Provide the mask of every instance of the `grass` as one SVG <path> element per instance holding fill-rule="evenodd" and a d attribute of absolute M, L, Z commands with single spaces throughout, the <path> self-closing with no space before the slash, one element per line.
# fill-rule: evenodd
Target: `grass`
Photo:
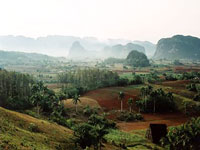
<path fill-rule="evenodd" d="M 127 78 L 128 80 L 132 80 L 133 78 L 133 77 L 132 73 L 124 73 L 120 74 L 120 77 L 123 78 Z"/>
<path fill-rule="evenodd" d="M 119 131 L 121 130 L 111 130 L 110 129 L 109 134 L 106 135 L 105 138 L 109 143 L 112 143 L 116 145 L 125 144 L 128 148 L 128 150 L 148 150 L 156 148 L 159 150 L 162 150 L 162 148 L 154 144 L 150 141 L 145 138 L 145 134 L 146 130 L 138 130 L 130 133 Z"/>
<path fill-rule="evenodd" d="M 12 111 L 5 109 L 0 107 L 0 149 L 13 150 L 51 150 L 58 149 L 63 150 L 65 149 L 72 150 L 74 149 L 74 145 L 72 140 L 73 136 L 73 132 L 70 130 L 62 126 L 43 120 L 37 119 L 27 115 Z M 34 131 L 30 130 L 30 125 L 35 125 L 33 126 L 37 127 L 37 131 Z"/>
<path fill-rule="evenodd" d="M 80 100 L 81 101 L 77 104 L 79 108 L 80 107 L 83 108 L 88 105 L 96 108 L 100 108 L 100 107 L 97 101 L 93 99 L 85 97 L 81 97 Z M 75 106 L 73 103 L 72 99 L 66 99 L 68 100 L 64 100 L 64 104 L 65 108 L 74 108 Z"/>

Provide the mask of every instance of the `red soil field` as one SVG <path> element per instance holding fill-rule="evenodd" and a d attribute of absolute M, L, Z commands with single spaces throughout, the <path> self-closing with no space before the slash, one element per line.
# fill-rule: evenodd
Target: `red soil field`
<path fill-rule="evenodd" d="M 199 72 L 200 70 L 200 68 L 198 67 L 186 67 L 178 66 L 180 67 L 175 67 L 174 70 L 176 72 L 190 72 L 194 71 L 195 72 Z"/>
<path fill-rule="evenodd" d="M 120 122 L 117 124 L 120 130 L 122 130 L 128 132 L 134 130 L 146 129 L 148 128 L 150 123 L 162 123 L 167 125 L 168 126 L 176 126 L 184 123 L 188 121 L 189 119 L 188 117 L 182 114 L 176 113 L 169 113 L 167 114 L 142 114 L 145 120 L 141 122 Z"/>
<path fill-rule="evenodd" d="M 165 81 L 161 83 L 158 84 L 160 85 L 172 87 L 183 88 L 185 88 L 186 85 L 190 83 L 190 81 L 188 80 L 178 80 L 176 81 Z"/>
<path fill-rule="evenodd" d="M 125 87 L 112 87 L 110 88 L 104 88 L 88 92 L 83 96 L 90 98 L 95 99 L 104 110 L 108 112 L 112 110 L 120 110 L 120 102 L 118 99 L 118 95 L 119 91 L 123 91 L 126 95 L 124 100 L 123 103 L 123 108 L 127 110 L 129 110 L 127 103 L 128 98 L 132 97 L 135 100 L 137 100 L 140 93 L 139 89 L 135 88 L 136 89 Z M 163 123 L 168 125 L 166 126 L 176 126 L 185 123 L 189 118 L 182 114 L 178 113 L 168 113 L 166 114 L 142 114 L 144 118 L 144 121 L 136 122 L 120 122 L 118 121 L 117 125 L 118 125 L 120 129 L 127 132 L 133 130 L 146 129 L 148 128 L 150 123 Z M 185 84 L 189 82 L 187 81 L 175 81 L 171 82 L 172 81 L 163 84 L 168 85 L 179 86 L 179 84 L 183 83 Z M 116 117 L 120 114 L 116 112 L 117 113 L 111 113 L 107 116 L 109 119 L 113 119 L 116 120 Z M 133 108 L 134 112 L 138 110 L 134 104 Z"/>
<path fill-rule="evenodd" d="M 112 70 L 113 72 L 122 73 L 135 73 L 140 72 L 149 73 L 151 71 L 147 70 Z"/>
<path fill-rule="evenodd" d="M 139 89 L 131 89 L 120 87 L 114 87 L 110 88 L 105 88 L 92 91 L 89 92 L 84 95 L 84 97 L 92 98 L 93 99 L 97 100 L 97 101 L 101 107 L 105 109 L 105 111 L 116 110 L 120 109 L 120 100 L 118 98 L 118 94 L 121 90 L 122 91 L 125 93 L 125 97 L 123 101 L 123 107 L 124 109 L 128 109 L 129 107 L 127 103 L 127 102 L 129 98 L 133 98 L 134 100 L 134 101 L 138 99 L 139 91 Z M 133 109 L 137 109 L 134 105 L 133 108 Z"/>

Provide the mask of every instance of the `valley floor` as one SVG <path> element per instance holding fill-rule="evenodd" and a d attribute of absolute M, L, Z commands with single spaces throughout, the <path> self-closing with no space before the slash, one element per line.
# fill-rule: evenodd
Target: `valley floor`
<path fill-rule="evenodd" d="M 127 132 L 129 132 L 135 130 L 147 129 L 151 123 L 158 123 L 165 124 L 169 127 L 170 126 L 177 126 L 184 123 L 190 119 L 186 116 L 182 114 L 178 113 L 171 113 L 167 114 L 142 114 L 144 118 L 144 121 L 136 122 L 120 122 L 116 124 L 118 125 L 120 130 Z"/>

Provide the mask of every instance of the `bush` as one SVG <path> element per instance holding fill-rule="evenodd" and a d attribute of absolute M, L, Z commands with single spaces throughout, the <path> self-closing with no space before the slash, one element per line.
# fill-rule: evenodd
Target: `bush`
<path fill-rule="evenodd" d="M 139 113 L 138 113 L 134 115 L 136 121 L 137 120 L 143 120 L 144 119 L 142 115 Z"/>
<path fill-rule="evenodd" d="M 97 112 L 97 108 L 92 108 L 88 105 L 83 109 L 83 113 L 85 116 L 89 116 L 93 114 L 99 114 Z"/>
<path fill-rule="evenodd" d="M 36 112 L 29 110 L 25 110 L 27 111 L 23 112 L 33 117 L 38 118 L 39 118 L 38 114 Z"/>
<path fill-rule="evenodd" d="M 71 129 L 75 129 L 74 128 L 76 124 L 77 123 L 75 119 L 67 119 L 66 122 L 66 126 Z"/>
<path fill-rule="evenodd" d="M 113 122 L 111 122 L 104 117 L 105 116 L 91 115 L 89 118 L 87 123 L 83 123 L 78 125 L 74 127 L 74 134 L 75 138 L 74 141 L 76 145 L 79 144 L 81 148 L 86 149 L 84 148 L 89 147 L 92 145 L 94 146 L 94 149 L 101 149 L 101 146 L 104 139 L 105 141 L 104 136 L 109 133 L 108 132 L 107 130 L 111 128 L 115 128 L 116 124 Z"/>
<path fill-rule="evenodd" d="M 94 144 L 94 139 L 96 138 L 92 131 L 94 130 L 94 127 L 92 125 L 85 123 L 81 123 L 83 124 L 80 124 L 76 126 L 75 126 L 74 130 L 74 134 L 75 138 L 74 141 L 77 146 L 77 144 L 80 145 L 81 148 L 86 149 L 84 148 L 89 147 Z"/>
<path fill-rule="evenodd" d="M 143 120 L 143 118 L 141 114 L 136 114 L 125 111 L 123 112 L 121 112 L 119 116 L 117 118 L 118 120 L 123 121 L 129 122 L 130 121 L 134 121 Z"/>
<path fill-rule="evenodd" d="M 167 81 L 176 81 L 177 79 L 175 75 L 173 74 L 168 74 L 170 75 L 166 75 L 165 78 Z"/>
<path fill-rule="evenodd" d="M 93 114 L 94 115 L 92 115 L 89 117 L 88 122 L 89 124 L 94 126 L 98 124 L 98 125 L 103 126 L 104 126 L 104 128 L 108 129 L 112 128 L 112 129 L 116 128 L 116 123 L 112 121 L 107 119 L 103 116 L 101 116 Z"/>
<path fill-rule="evenodd" d="M 117 85 L 120 86 L 125 86 L 129 84 L 129 80 L 125 78 L 122 78 L 118 79 Z"/>
<path fill-rule="evenodd" d="M 28 129 L 30 130 L 28 131 L 35 132 L 39 132 L 39 129 L 37 125 L 33 123 L 30 123 Z"/>
<path fill-rule="evenodd" d="M 139 75 L 133 75 L 133 80 L 130 81 L 130 84 L 142 84 L 143 82 L 143 80 L 141 76 Z"/>
<path fill-rule="evenodd" d="M 184 124 L 177 127 L 174 127 L 170 128 L 169 133 L 168 131 L 167 137 L 162 139 L 161 141 L 162 145 L 171 150 L 199 150 L 200 148 L 199 141 L 200 143 L 200 117 L 196 118 L 193 118 L 188 122 Z"/>
<path fill-rule="evenodd" d="M 187 85 L 186 88 L 190 91 L 198 92 L 200 88 L 199 84 L 192 83 L 192 84 Z"/>
<path fill-rule="evenodd" d="M 200 94 L 196 94 L 193 99 L 195 101 L 200 101 Z"/>

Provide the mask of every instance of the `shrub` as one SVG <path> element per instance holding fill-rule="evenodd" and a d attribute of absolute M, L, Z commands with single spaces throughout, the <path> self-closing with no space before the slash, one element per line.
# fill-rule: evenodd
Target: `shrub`
<path fill-rule="evenodd" d="M 117 118 L 118 120 L 123 121 L 129 122 L 130 121 L 134 121 L 143 120 L 143 118 L 141 114 L 136 114 L 125 111 L 123 112 L 121 112 L 119 116 Z"/>
<path fill-rule="evenodd" d="M 105 116 L 91 115 L 89 118 L 87 123 L 83 123 L 78 125 L 74 127 L 74 134 L 75 138 L 74 141 L 76 145 L 79 144 L 81 148 L 85 149 L 83 148 L 89 147 L 92 145 L 93 145 L 95 150 L 101 149 L 101 146 L 104 139 L 105 141 L 104 136 L 109 133 L 108 132 L 107 130 L 111 128 L 113 128 L 117 125 L 115 123 L 111 122 L 104 117 Z"/>
<path fill-rule="evenodd" d="M 177 127 L 172 127 L 169 131 L 166 138 L 163 138 L 161 141 L 162 145 L 171 150 L 199 150 L 200 148 L 199 141 L 200 143 L 200 117 L 196 118 L 193 118 L 188 122 L 184 124 Z"/>
<path fill-rule="evenodd" d="M 39 132 L 39 129 L 37 125 L 33 123 L 30 123 L 28 127 L 29 131 L 34 132 Z"/>
<path fill-rule="evenodd" d="M 141 76 L 139 75 L 133 75 L 133 80 L 130 81 L 130 84 L 142 84 L 143 82 L 143 80 Z"/>
<path fill-rule="evenodd" d="M 166 75 L 165 78 L 167 81 L 176 81 L 177 79 L 175 75 L 173 74 L 168 74 L 170 75 Z"/>
<path fill-rule="evenodd" d="M 85 116 L 89 116 L 93 114 L 97 114 L 97 108 L 92 108 L 88 105 L 83 109 L 83 113 Z"/>
<path fill-rule="evenodd" d="M 199 85 L 194 83 L 190 84 L 185 87 L 190 91 L 198 92 L 197 91 L 199 90 Z"/>
<path fill-rule="evenodd" d="M 129 80 L 125 78 L 122 78 L 118 79 L 117 85 L 120 86 L 125 86 L 129 84 Z"/>
<path fill-rule="evenodd" d="M 93 115 L 90 116 L 88 120 L 88 123 L 91 125 L 96 126 L 97 124 L 101 126 L 103 126 L 107 129 L 113 128 L 112 129 L 116 128 L 116 123 L 112 121 L 107 119 L 103 116 L 101 116 L 93 114 Z"/>
<path fill-rule="evenodd" d="M 66 122 L 66 126 L 71 129 L 75 129 L 74 128 L 76 124 L 77 123 L 75 119 L 67 119 Z"/>
<path fill-rule="evenodd" d="M 30 110 L 26 110 L 25 113 L 33 117 L 38 118 L 39 118 L 38 114 L 35 112 Z"/>

